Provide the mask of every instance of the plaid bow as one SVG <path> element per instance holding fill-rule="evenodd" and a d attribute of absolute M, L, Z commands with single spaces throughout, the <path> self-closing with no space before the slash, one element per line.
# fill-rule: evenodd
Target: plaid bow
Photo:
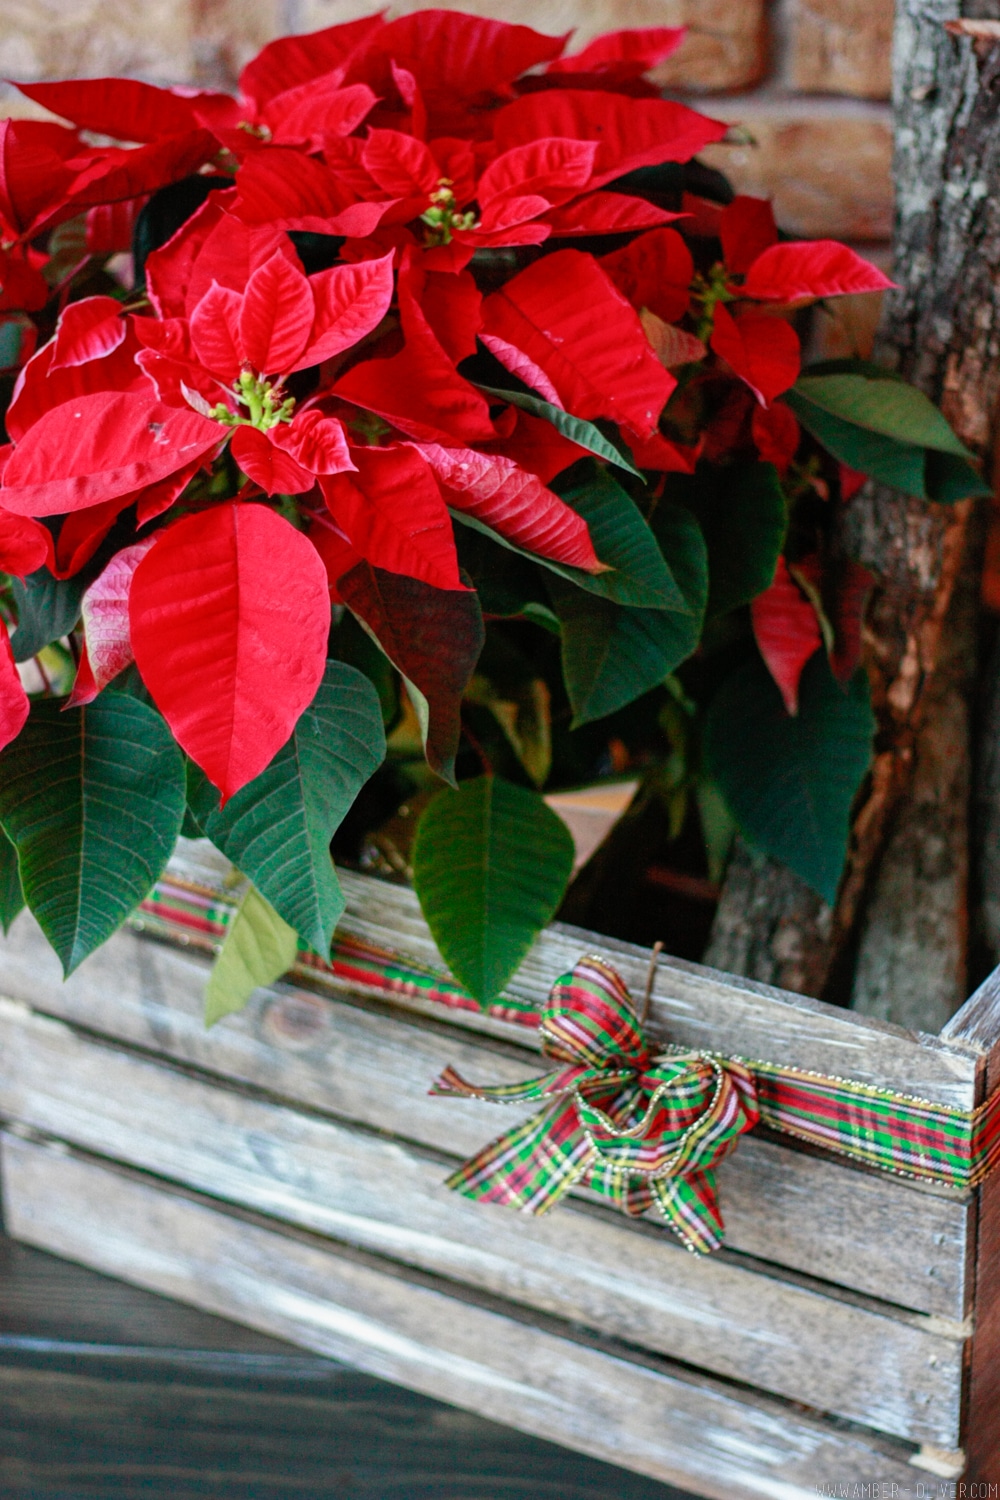
<path fill-rule="evenodd" d="M 448 1066 L 430 1092 L 512 1103 L 553 1100 L 528 1120 L 497 1138 L 452 1174 L 446 1185 L 473 1199 L 510 1205 L 538 1215 L 550 1210 L 574 1184 L 603 1193 L 618 1209 L 636 1217 L 655 1206 L 689 1249 L 704 1253 L 721 1245 L 724 1227 L 716 1196 L 714 1165 L 736 1147 L 739 1135 L 757 1123 L 759 1112 L 754 1074 L 742 1064 L 694 1052 L 655 1052 L 647 1043 L 623 981 L 614 969 L 591 955 L 555 983 L 541 1015 L 542 1053 L 560 1064 L 554 1071 L 520 1084 L 474 1087 Z"/>

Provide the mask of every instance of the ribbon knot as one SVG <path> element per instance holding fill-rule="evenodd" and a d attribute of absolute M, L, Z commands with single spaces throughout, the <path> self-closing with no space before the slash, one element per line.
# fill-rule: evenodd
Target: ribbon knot
<path fill-rule="evenodd" d="M 754 1074 L 743 1064 L 702 1053 L 650 1048 L 621 976 L 600 958 L 586 957 L 555 983 L 541 1015 L 542 1054 L 561 1065 L 543 1076 L 517 1084 L 476 1087 L 447 1067 L 430 1092 L 479 1098 L 499 1103 L 545 1102 L 540 1112 L 493 1141 L 451 1175 L 446 1185 L 473 1199 L 506 1204 L 538 1215 L 549 1210 L 576 1184 L 594 1190 L 631 1216 L 656 1208 L 689 1249 L 706 1253 L 722 1244 L 724 1227 L 717 1200 L 714 1167 L 760 1118 Z"/>

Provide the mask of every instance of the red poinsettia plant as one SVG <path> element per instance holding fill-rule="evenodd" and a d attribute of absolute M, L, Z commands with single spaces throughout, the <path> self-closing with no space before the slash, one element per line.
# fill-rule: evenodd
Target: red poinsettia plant
<path fill-rule="evenodd" d="M 19 85 L 63 123 L 9 119 L 0 128 L 0 353 L 8 368 L 0 511 L 0 809 L 4 921 L 27 901 L 69 971 L 146 898 L 181 832 L 211 838 L 266 900 L 255 905 L 315 952 L 328 950 L 342 904 L 329 846 L 357 800 L 386 814 L 415 792 L 427 803 L 413 847 L 413 873 L 427 917 L 455 971 L 483 1001 L 494 997 L 562 896 L 573 863 L 570 840 L 541 793 L 608 773 L 608 744 L 638 722 L 649 774 L 674 797 L 697 793 L 831 897 L 842 862 L 851 799 L 869 763 L 872 724 L 859 657 L 863 570 L 830 558 L 830 514 L 865 472 L 942 503 L 983 489 L 968 456 L 930 404 L 887 372 L 854 360 L 801 369 L 802 308 L 889 285 L 879 269 L 839 242 L 783 239 L 767 202 L 738 196 L 696 159 L 728 126 L 661 96 L 645 76 L 682 38 L 673 28 L 615 33 L 566 56 L 567 38 L 433 9 L 389 22 L 381 15 L 270 44 L 241 74 L 239 96 L 104 79 Z"/>

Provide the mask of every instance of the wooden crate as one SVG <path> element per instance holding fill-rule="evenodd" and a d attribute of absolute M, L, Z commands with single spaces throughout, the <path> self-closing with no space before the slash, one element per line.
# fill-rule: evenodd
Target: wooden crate
<path fill-rule="evenodd" d="M 36 926 L 23 914 L 0 952 L 0 1076 L 4 1208 L 9 1232 L 19 1239 L 603 1459 L 723 1500 L 793 1500 L 841 1485 L 897 1485 L 865 1494 L 936 1497 L 948 1478 L 1000 1482 L 1000 1174 L 974 1194 L 917 1184 L 755 1133 L 718 1170 L 727 1248 L 704 1260 L 688 1254 L 657 1220 L 629 1221 L 581 1193 L 544 1220 L 471 1203 L 441 1186 L 451 1167 L 510 1123 L 486 1102 L 431 1099 L 426 1090 L 445 1062 L 480 1080 L 514 1081 L 539 1071 L 533 1029 L 412 998 L 379 999 L 326 979 L 259 992 L 245 1013 L 206 1033 L 201 1016 L 208 957 L 132 931 L 119 934 L 65 983 Z M 649 1028 L 662 1039 L 846 1077 L 963 1108 L 974 1108 L 1000 1080 L 1000 981 L 988 981 L 939 1037 L 924 1036 L 677 960 L 660 962 Z M 410 890 L 345 874 L 347 932 L 441 966 Z M 650 956 L 643 949 L 557 926 L 540 937 L 509 991 L 537 1003 L 582 953 L 599 947 L 641 994 Z M 187 878 L 212 882 L 219 870 L 197 846 L 187 846 L 180 867 Z"/>

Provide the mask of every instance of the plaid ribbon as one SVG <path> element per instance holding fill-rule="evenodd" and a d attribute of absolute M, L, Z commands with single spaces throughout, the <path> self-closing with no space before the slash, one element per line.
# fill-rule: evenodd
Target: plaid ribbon
<path fill-rule="evenodd" d="M 760 1118 L 753 1073 L 741 1063 L 690 1052 L 654 1055 L 645 1038 L 620 975 L 598 957 L 585 957 L 555 984 L 539 1020 L 543 1054 L 559 1064 L 554 1071 L 520 1084 L 476 1088 L 448 1067 L 430 1092 L 480 1098 L 506 1104 L 544 1101 L 544 1107 L 528 1120 L 499 1137 L 451 1175 L 446 1185 L 476 1200 L 507 1204 L 538 1215 L 549 1210 L 576 1184 L 596 1191 L 633 1217 L 655 1207 L 691 1250 L 703 1253 L 718 1247 L 724 1237 L 713 1168 Z"/>
<path fill-rule="evenodd" d="M 468 1084 L 451 1066 L 445 1069 L 430 1091 L 506 1104 L 546 1101 L 544 1109 L 491 1142 L 453 1173 L 445 1185 L 475 1200 L 509 1205 L 537 1215 L 549 1211 L 575 1184 L 597 1191 L 630 1216 L 656 1208 L 689 1249 L 704 1254 L 723 1242 L 724 1226 L 716 1195 L 714 1166 L 736 1147 L 739 1136 L 758 1122 L 882 1170 L 962 1189 L 978 1185 L 1000 1161 L 1000 1090 L 972 1113 L 856 1083 L 757 1061 L 671 1048 L 653 1053 L 643 1034 L 624 983 L 614 969 L 596 957 L 587 957 L 555 984 L 539 1021 L 543 1054 L 564 1065 L 526 1083 L 483 1087 Z"/>
<path fill-rule="evenodd" d="M 429 968 L 420 968 L 412 958 L 402 962 L 390 951 L 345 933 L 335 936 L 328 961 L 305 947 L 300 949 L 291 975 L 321 984 L 332 981 L 331 987 L 370 991 L 376 995 L 425 1000 L 456 1009 L 483 1013 L 481 1005 L 453 980 Z M 131 920 L 132 928 L 216 953 L 237 911 L 239 893 L 228 896 L 170 875 L 162 877 Z M 527 1001 L 506 999 L 486 1008 L 493 1018 L 533 1028 L 537 1025 L 537 1007 Z"/>
<path fill-rule="evenodd" d="M 557 983 L 540 1017 L 532 1002 L 505 997 L 485 1013 L 522 1026 L 540 1027 L 544 1053 L 564 1066 L 524 1084 L 477 1089 L 448 1068 L 431 1091 L 507 1103 L 543 1103 L 541 1112 L 488 1146 L 453 1175 L 449 1184 L 479 1200 L 511 1203 L 538 1213 L 550 1207 L 576 1182 L 592 1188 L 632 1215 L 657 1208 L 691 1248 L 705 1250 L 720 1244 L 723 1228 L 715 1194 L 713 1167 L 754 1121 L 871 1168 L 959 1190 L 975 1188 L 1000 1162 L 1000 1088 L 974 1112 L 839 1078 L 758 1060 L 661 1046 L 651 1055 L 621 978 L 601 959 L 589 958 Z M 483 1008 L 449 977 L 351 935 L 337 935 L 328 961 L 302 950 L 292 974 L 314 985 L 424 1001 L 481 1013 Z M 135 927 L 174 941 L 216 950 L 235 913 L 239 894 L 205 888 L 171 875 L 163 878 L 132 920 Z"/>

